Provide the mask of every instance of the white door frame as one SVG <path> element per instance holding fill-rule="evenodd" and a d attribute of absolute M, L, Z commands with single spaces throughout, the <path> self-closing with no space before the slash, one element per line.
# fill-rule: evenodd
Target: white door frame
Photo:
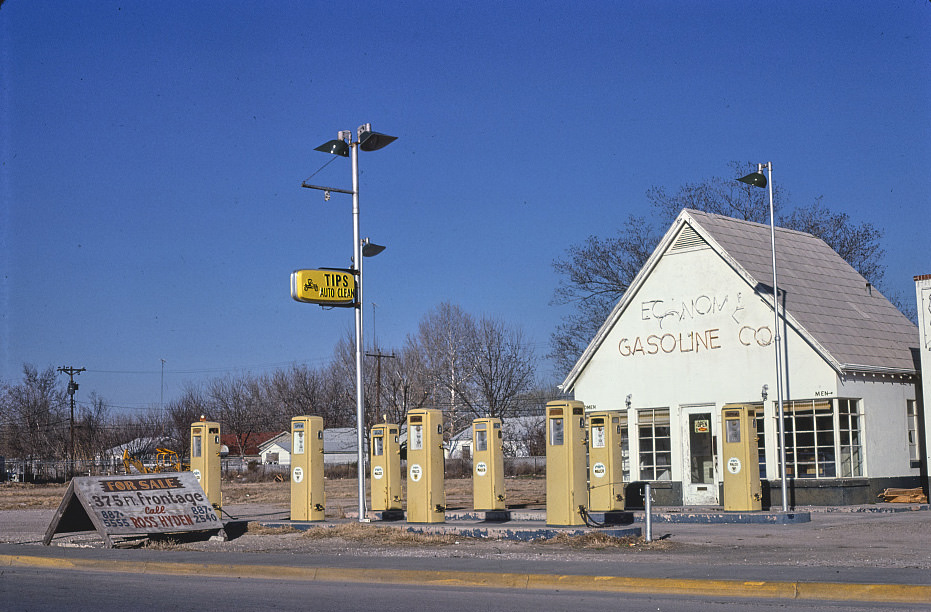
<path fill-rule="evenodd" d="M 702 405 L 686 405 L 680 406 L 682 485 L 683 505 L 719 505 L 719 482 L 717 449 L 718 425 L 716 418 L 716 404 L 706 404 Z M 703 454 L 696 459 L 696 466 L 692 464 L 693 440 L 704 445 L 704 448 L 695 449 Z M 703 427 L 707 428 L 705 432 L 700 431 Z M 707 419 L 703 418 L 707 414 Z"/>

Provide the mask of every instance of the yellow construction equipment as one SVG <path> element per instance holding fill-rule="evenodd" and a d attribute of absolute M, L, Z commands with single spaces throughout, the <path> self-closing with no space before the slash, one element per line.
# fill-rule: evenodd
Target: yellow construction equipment
<path fill-rule="evenodd" d="M 179 472 L 185 469 L 177 453 L 173 450 L 162 448 L 156 448 L 156 459 L 154 464 L 148 466 L 135 456 L 130 454 L 128 450 L 124 450 L 123 459 L 124 468 L 127 474 L 132 474 L 134 469 L 138 473 L 143 474 L 167 472 Z"/>

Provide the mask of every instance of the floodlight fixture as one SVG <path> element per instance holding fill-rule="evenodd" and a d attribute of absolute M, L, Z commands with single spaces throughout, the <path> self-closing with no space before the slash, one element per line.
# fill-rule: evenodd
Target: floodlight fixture
<path fill-rule="evenodd" d="M 762 173 L 762 167 L 758 171 L 737 179 L 739 181 L 749 185 L 761 188 L 765 188 L 767 185 L 767 181 L 766 176 Z"/>

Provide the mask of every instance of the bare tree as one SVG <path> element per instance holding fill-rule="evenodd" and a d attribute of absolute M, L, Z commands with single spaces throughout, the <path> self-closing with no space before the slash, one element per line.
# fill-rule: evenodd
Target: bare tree
<path fill-rule="evenodd" d="M 630 216 L 616 236 L 603 238 L 592 235 L 582 244 L 569 246 L 564 257 L 553 261 L 554 270 L 564 278 L 553 297 L 552 303 L 560 305 L 570 304 L 575 306 L 575 310 L 566 315 L 551 337 L 551 351 L 548 356 L 553 359 L 557 371 L 568 371 L 593 337 L 614 305 L 618 301 L 650 256 L 661 235 L 645 218 Z"/>
<path fill-rule="evenodd" d="M 41 372 L 31 364 L 23 364 L 23 379 L 20 383 L 6 386 L 3 393 L 2 402 L 6 422 L 5 433 L 6 452 L 10 455 L 25 459 L 40 458 L 46 459 L 67 457 L 69 444 L 68 437 L 69 420 L 65 390 L 58 385 L 56 370 L 51 366 Z"/>
<path fill-rule="evenodd" d="M 75 457 L 79 459 L 90 460 L 100 455 L 112 445 L 113 438 L 110 426 L 109 408 L 105 401 L 95 392 L 91 392 L 88 402 L 79 404 L 78 412 L 75 416 Z"/>
<path fill-rule="evenodd" d="M 768 194 L 763 190 L 738 182 L 736 178 L 756 170 L 756 164 L 731 162 L 733 178 L 713 177 L 701 182 L 686 184 L 670 195 L 663 187 L 653 187 L 646 194 L 652 213 L 649 218 L 630 215 L 615 237 L 590 236 L 583 244 L 570 246 L 563 257 L 553 261 L 554 270 L 564 279 L 553 298 L 553 304 L 574 304 L 574 310 L 567 314 L 551 337 L 550 356 L 558 372 L 565 373 L 572 367 L 645 263 L 669 226 L 682 209 L 689 208 L 740 219 L 769 224 Z M 881 287 L 885 267 L 882 261 L 884 252 L 880 245 L 881 232 L 868 222 L 856 223 L 845 213 L 836 213 L 825 207 L 820 197 L 811 206 L 799 208 L 778 219 L 778 225 L 813 234 L 826 242 L 876 287 Z M 778 211 L 786 207 L 788 193 L 776 186 L 774 196 L 774 208 Z"/>
<path fill-rule="evenodd" d="M 377 415 L 377 420 L 399 424 L 405 421 L 410 410 L 424 408 L 430 396 L 430 390 L 434 386 L 426 376 L 427 371 L 424 365 L 422 355 L 414 348 L 409 346 L 401 350 L 396 361 L 392 363 L 395 367 L 382 376 L 382 387 L 380 391 L 383 401 L 381 414 Z"/>
<path fill-rule="evenodd" d="M 465 402 L 459 394 L 474 372 L 474 365 L 469 358 L 476 333 L 476 327 L 473 318 L 458 306 L 444 302 L 426 314 L 419 324 L 417 332 L 407 337 L 406 350 L 413 351 L 421 356 L 419 364 L 422 369 L 416 376 L 429 383 L 427 406 L 443 409 L 444 421 L 448 434 L 458 431 L 466 421 L 467 413 Z"/>
<path fill-rule="evenodd" d="M 231 449 L 243 459 L 250 440 L 261 429 L 263 401 L 260 387 L 252 377 L 245 375 L 238 377 L 229 376 L 214 379 L 208 383 L 206 395 L 212 412 L 220 423 L 223 430 L 235 439 L 235 448 Z"/>
<path fill-rule="evenodd" d="M 195 385 L 187 384 L 183 389 L 180 397 L 171 401 L 166 405 L 164 413 L 160 414 L 153 411 L 148 420 L 152 423 L 152 429 L 167 438 L 170 442 L 170 449 L 178 453 L 180 457 L 188 457 L 190 452 L 190 431 L 192 423 L 199 421 L 201 417 L 207 418 L 210 413 L 210 408 L 207 397 L 201 387 Z"/>
<path fill-rule="evenodd" d="M 665 187 L 651 187 L 647 192 L 646 197 L 650 205 L 655 228 L 661 232 L 657 240 L 683 209 L 687 208 L 753 222 L 769 224 L 768 191 L 734 180 L 738 177 L 757 171 L 757 164 L 734 162 L 730 162 L 732 177 L 711 177 L 703 181 L 683 185 L 672 195 L 666 193 Z M 783 207 L 787 196 L 783 189 L 778 184 L 774 186 L 774 211 L 778 214 Z"/>
<path fill-rule="evenodd" d="M 510 327 L 500 320 L 482 317 L 475 329 L 475 334 L 469 342 L 468 360 L 472 365 L 470 377 L 459 381 L 459 395 L 473 417 L 489 417 L 506 418 L 518 414 L 521 395 L 533 389 L 535 374 L 535 356 L 532 348 L 526 341 L 519 327 Z"/>

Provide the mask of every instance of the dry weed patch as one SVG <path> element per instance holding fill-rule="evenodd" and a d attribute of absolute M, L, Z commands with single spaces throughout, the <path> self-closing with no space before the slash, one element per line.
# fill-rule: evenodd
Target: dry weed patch
<path fill-rule="evenodd" d="M 386 527 L 362 523 L 353 523 L 333 526 L 323 526 L 306 531 L 301 537 L 311 539 L 339 538 L 348 541 L 368 543 L 376 543 L 380 546 L 439 546 L 459 544 L 465 540 L 472 539 L 456 534 L 428 534 L 408 532 L 401 528 Z"/>
<path fill-rule="evenodd" d="M 151 550 L 181 550 L 184 548 L 181 541 L 171 537 L 163 537 L 151 536 L 143 541 L 142 542 L 140 548 Z"/>
<path fill-rule="evenodd" d="M 39 485 L 28 483 L 16 483 L 8 482 L 0 484 L 0 510 L 21 510 L 54 509 L 59 506 L 68 485 Z"/>
<path fill-rule="evenodd" d="M 296 533 L 299 531 L 289 526 L 271 527 L 265 526 L 255 521 L 250 521 L 247 525 L 247 533 L 251 535 L 282 535 Z"/>
<path fill-rule="evenodd" d="M 647 545 L 643 538 L 631 536 L 625 537 L 617 537 L 595 532 L 579 535 L 559 534 L 554 538 L 534 540 L 533 544 L 542 545 L 553 545 L 564 546 L 572 549 L 591 550 L 618 549 L 628 549 Z"/>

